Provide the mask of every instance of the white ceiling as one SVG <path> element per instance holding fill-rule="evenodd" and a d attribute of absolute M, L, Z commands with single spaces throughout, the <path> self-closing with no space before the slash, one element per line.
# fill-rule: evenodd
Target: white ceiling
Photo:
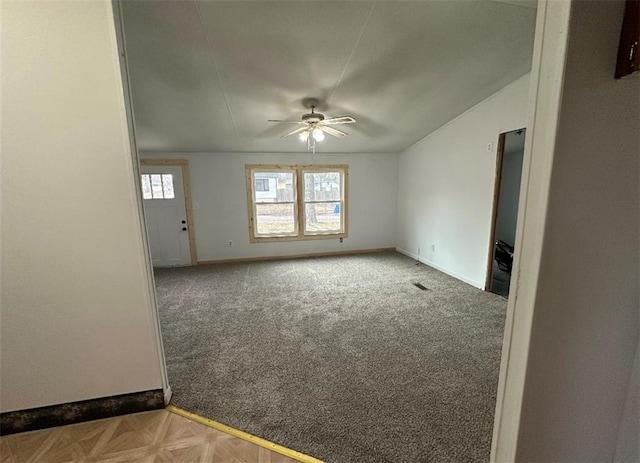
<path fill-rule="evenodd" d="M 536 11 L 530 1 L 450 0 L 446 1 L 156 1 L 124 2 L 125 31 L 139 149 L 146 151 L 241 152 L 299 152 L 307 149 L 296 137 L 279 138 L 294 126 L 267 122 L 267 119 L 298 119 L 306 111 L 301 102 L 306 97 L 320 98 L 322 111 L 329 117 L 351 114 L 359 122 L 339 127 L 351 135 L 342 139 L 327 138 L 318 146 L 319 152 L 399 152 L 530 70 Z"/>

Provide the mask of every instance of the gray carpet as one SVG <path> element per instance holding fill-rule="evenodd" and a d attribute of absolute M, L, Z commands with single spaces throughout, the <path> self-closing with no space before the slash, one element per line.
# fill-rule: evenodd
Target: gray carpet
<path fill-rule="evenodd" d="M 174 405 L 332 463 L 383 462 L 452 462 L 487 461 L 489 457 L 506 300 L 493 294 L 486 293 L 396 253 L 348 256 L 156 270 L 162 330 Z M 418 282 L 430 289 L 426 292 L 413 285 Z"/>

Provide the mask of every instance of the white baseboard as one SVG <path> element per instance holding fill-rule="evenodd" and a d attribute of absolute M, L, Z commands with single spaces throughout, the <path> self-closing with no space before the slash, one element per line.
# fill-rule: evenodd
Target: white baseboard
<path fill-rule="evenodd" d="M 484 290 L 484 282 L 481 283 L 451 271 L 432 262 L 424 258 L 401 248 L 396 247 L 396 251 L 407 256 L 412 258 L 455 278 L 460 280 L 470 285 L 480 289 Z"/>

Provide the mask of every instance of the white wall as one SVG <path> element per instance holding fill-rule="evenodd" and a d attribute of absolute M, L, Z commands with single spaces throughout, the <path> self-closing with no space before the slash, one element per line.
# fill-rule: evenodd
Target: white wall
<path fill-rule="evenodd" d="M 111 5 L 105 2 L 2 2 L 2 148 L 1 337 L 0 404 L 3 412 L 161 388 L 160 364 L 152 322 L 140 220 L 138 215 Z"/>
<path fill-rule="evenodd" d="M 290 255 L 307 253 L 394 247 L 396 242 L 397 168 L 397 154 L 385 154 L 316 155 L 315 160 L 311 153 L 285 154 L 238 153 L 221 154 L 204 153 L 141 153 L 141 158 L 161 158 L 188 159 L 190 167 L 194 210 L 195 231 L 199 261 L 253 257 Z M 336 239 L 330 239 L 264 243 L 250 243 L 249 239 L 245 171 L 245 164 L 349 164 L 349 235 L 342 244 Z M 229 241 L 235 244 L 231 247 L 227 246 Z"/>
<path fill-rule="evenodd" d="M 634 358 L 638 344 L 640 309 L 639 279 L 640 247 L 639 239 L 640 181 L 639 160 L 640 144 L 640 75 L 617 81 L 613 78 L 624 7 L 624 1 L 572 1 L 563 94 L 552 168 L 544 238 L 531 334 L 531 340 L 518 442 L 517 461 L 614 461 L 617 448 L 622 457 L 620 436 L 635 436 L 637 444 L 638 421 L 625 420 L 625 411 L 637 410 L 637 403 L 627 399 L 637 381 L 632 375 Z"/>
<path fill-rule="evenodd" d="M 484 287 L 486 273 L 493 200 L 497 141 L 500 133 L 525 127 L 527 118 L 529 78 L 527 74 L 404 151 L 399 157 L 398 184 L 398 216 L 397 245 L 399 250 L 422 260 L 428 264 L 480 288 Z M 486 150 L 489 143 L 493 144 L 490 151 Z"/>

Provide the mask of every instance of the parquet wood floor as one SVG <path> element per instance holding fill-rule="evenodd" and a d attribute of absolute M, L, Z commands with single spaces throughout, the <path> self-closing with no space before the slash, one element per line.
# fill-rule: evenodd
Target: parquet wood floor
<path fill-rule="evenodd" d="M 0 460 L 4 463 L 61 463 L 65 462 L 118 463 L 166 463 L 170 462 L 191 463 L 209 462 L 214 463 L 294 463 L 292 459 L 169 412 L 165 410 L 157 410 L 66 426 L 0 437 Z"/>

